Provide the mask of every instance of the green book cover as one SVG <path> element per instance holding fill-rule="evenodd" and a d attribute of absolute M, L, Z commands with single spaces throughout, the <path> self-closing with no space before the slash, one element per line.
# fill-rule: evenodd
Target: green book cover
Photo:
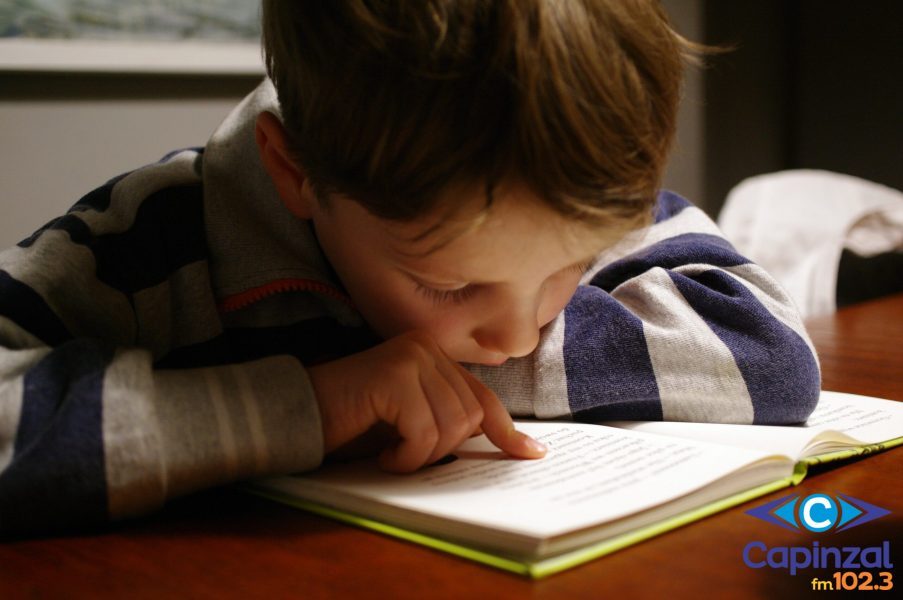
<path fill-rule="evenodd" d="M 482 437 L 470 439 L 447 460 L 407 476 L 380 472 L 374 460 L 328 465 L 312 473 L 253 482 L 248 491 L 336 520 L 373 530 L 524 576 L 539 578 L 557 573 L 802 481 L 811 465 L 869 454 L 903 444 L 903 403 L 824 391 L 818 409 L 804 426 L 770 427 L 684 423 L 619 423 L 615 425 L 527 421 L 518 422 L 517 427 L 547 444 L 550 453 L 542 460 L 522 461 L 508 458 Z"/>

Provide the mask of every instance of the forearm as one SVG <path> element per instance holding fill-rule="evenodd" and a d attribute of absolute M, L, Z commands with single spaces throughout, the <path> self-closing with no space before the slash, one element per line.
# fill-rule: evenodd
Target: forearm
<path fill-rule="evenodd" d="M 656 225 L 604 253 L 561 315 L 545 328 L 538 348 L 531 357 L 511 361 L 499 368 L 477 367 L 473 371 L 495 390 L 514 414 L 541 418 L 574 416 L 585 419 L 657 419 L 760 423 L 783 423 L 803 421 L 817 402 L 820 381 L 817 357 L 790 298 L 767 273 L 741 256 L 720 235 L 715 225 L 700 211 L 674 195 L 663 195 Z"/>
<path fill-rule="evenodd" d="M 181 371 L 152 371 L 149 353 L 141 350 L 109 350 L 95 343 L 81 340 L 62 345 L 54 350 L 4 351 L 0 421 L 4 441 L 0 455 L 0 533 L 51 531 L 76 525 L 83 526 L 144 513 L 159 507 L 166 499 L 201 488 L 254 476 L 313 469 L 320 462 L 322 451 L 319 416 L 302 366 L 290 357 L 275 357 L 238 365 Z"/>

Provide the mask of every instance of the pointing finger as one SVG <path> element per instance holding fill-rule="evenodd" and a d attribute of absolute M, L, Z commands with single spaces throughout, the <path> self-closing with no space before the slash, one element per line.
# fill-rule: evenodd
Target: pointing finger
<path fill-rule="evenodd" d="M 465 369 L 459 365 L 464 377 L 483 409 L 484 415 L 481 426 L 488 439 L 500 449 L 517 458 L 541 458 L 546 454 L 547 448 L 544 444 L 515 429 L 514 424 L 510 416 L 494 393 Z"/>

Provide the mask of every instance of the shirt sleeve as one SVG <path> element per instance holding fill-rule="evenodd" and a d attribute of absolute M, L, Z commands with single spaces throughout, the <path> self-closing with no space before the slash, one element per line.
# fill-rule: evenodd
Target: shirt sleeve
<path fill-rule="evenodd" d="M 676 194 L 661 192 L 656 206 L 654 224 L 603 253 L 585 277 L 564 312 L 544 329 L 539 346 L 532 356 L 512 361 L 499 368 L 475 367 L 475 373 L 496 391 L 514 415 L 548 418 L 572 417 L 583 420 L 671 420 L 734 423 L 781 424 L 803 422 L 818 403 L 820 373 L 817 356 L 791 299 L 768 273 L 739 254 L 704 213 Z"/>
<path fill-rule="evenodd" d="M 251 477 L 314 468 L 322 459 L 322 433 L 312 387 L 300 362 L 290 355 L 256 356 L 248 360 L 195 368 L 161 369 L 156 365 L 172 351 L 206 343 L 223 333 L 209 281 L 203 234 L 202 192 L 195 165 L 199 151 L 174 155 L 161 163 L 112 181 L 85 197 L 72 210 L 15 247 L 0 253 L 0 536 L 87 526 L 154 510 L 168 498 L 213 485 Z"/>

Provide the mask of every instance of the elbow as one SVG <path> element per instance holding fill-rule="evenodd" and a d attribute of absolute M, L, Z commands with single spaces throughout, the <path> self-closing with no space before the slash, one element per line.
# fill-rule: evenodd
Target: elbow
<path fill-rule="evenodd" d="M 807 342 L 794 333 L 793 339 L 785 340 L 778 346 L 773 348 L 759 366 L 746 381 L 753 404 L 754 423 L 776 425 L 794 424 L 805 422 L 818 404 L 821 386 L 821 374 L 817 356 Z"/>

